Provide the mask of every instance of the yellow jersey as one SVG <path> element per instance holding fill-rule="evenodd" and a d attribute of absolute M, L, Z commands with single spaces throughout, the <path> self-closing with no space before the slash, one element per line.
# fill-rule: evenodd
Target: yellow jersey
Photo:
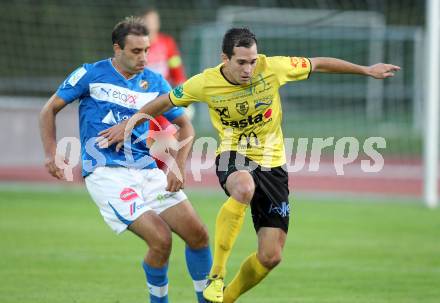
<path fill-rule="evenodd" d="M 209 68 L 189 79 L 180 86 L 176 87 L 170 94 L 170 99 L 175 106 L 187 106 L 194 102 L 203 102 L 208 104 L 211 121 L 219 136 L 220 144 L 217 150 L 217 154 L 222 152 L 231 150 L 239 152 L 264 167 L 277 167 L 286 163 L 282 129 L 281 130 L 282 114 L 282 109 L 279 92 L 279 88 L 287 82 L 307 79 L 311 71 L 311 64 L 309 59 L 300 57 L 285 57 L 281 56 L 269 57 L 259 54 L 257 60 L 255 70 L 249 83 L 244 85 L 233 84 L 227 81 L 221 71 L 222 64 L 213 68 Z"/>

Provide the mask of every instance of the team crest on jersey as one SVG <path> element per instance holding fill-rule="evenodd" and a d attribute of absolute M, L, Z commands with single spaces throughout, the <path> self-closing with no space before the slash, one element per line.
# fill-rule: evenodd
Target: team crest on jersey
<path fill-rule="evenodd" d="M 143 80 L 141 80 L 139 84 L 140 87 L 145 90 L 147 89 L 149 85 L 147 81 Z"/>
<path fill-rule="evenodd" d="M 244 102 L 240 103 L 238 103 L 236 104 L 236 108 L 237 112 L 244 116 L 245 115 L 246 115 L 249 109 L 249 105 L 247 101 Z"/>
<path fill-rule="evenodd" d="M 173 91 L 174 95 L 178 98 L 182 98 L 183 96 L 183 87 L 184 86 L 180 85 L 176 87 L 175 87 Z"/>

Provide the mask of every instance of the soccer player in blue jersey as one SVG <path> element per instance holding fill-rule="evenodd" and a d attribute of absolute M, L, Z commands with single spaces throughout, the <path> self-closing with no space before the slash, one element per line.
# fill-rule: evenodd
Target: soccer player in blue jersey
<path fill-rule="evenodd" d="M 117 151 L 113 147 L 100 149 L 95 142 L 99 132 L 109 127 L 129 118 L 143 106 L 160 95 L 167 94 L 171 88 L 162 76 L 146 68 L 146 57 L 150 44 L 146 27 L 143 23 L 130 16 L 116 25 L 112 33 L 114 57 L 79 67 L 64 81 L 42 109 L 40 116 L 40 128 L 46 159 L 45 164 L 50 174 L 59 179 L 64 179 L 63 170 L 55 164 L 62 156 L 56 154 L 56 134 L 55 117 L 66 105 L 78 99 L 79 105 L 82 169 L 87 188 L 105 221 L 114 232 L 120 233 L 128 229 L 145 241 L 149 249 L 143 261 L 151 302 L 168 302 L 168 280 L 167 275 L 168 261 L 171 249 L 172 231 L 177 234 L 187 243 L 185 252 L 188 270 L 193 280 L 198 302 L 205 302 L 202 293 L 212 262 L 207 231 L 182 190 L 184 180 L 171 171 L 167 176 L 157 167 L 155 162 L 149 155 L 149 151 L 146 145 L 145 134 L 148 130 L 148 122 L 136 127 L 128 143 L 123 150 Z M 163 115 L 178 126 L 179 141 L 192 138 L 194 132 L 191 124 L 181 108 L 174 107 Z M 175 162 L 183 177 L 185 161 L 192 145 L 187 144 L 177 151 Z"/>

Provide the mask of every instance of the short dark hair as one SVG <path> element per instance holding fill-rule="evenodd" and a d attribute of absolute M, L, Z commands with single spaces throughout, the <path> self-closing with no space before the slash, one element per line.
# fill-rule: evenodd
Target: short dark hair
<path fill-rule="evenodd" d="M 256 44 L 257 44 L 257 40 L 254 34 L 247 28 L 230 28 L 225 34 L 223 38 L 222 47 L 222 52 L 228 56 L 229 60 L 233 55 L 233 47 L 244 47 L 249 48 Z"/>
<path fill-rule="evenodd" d="M 144 36 L 148 36 L 149 33 L 147 28 L 140 18 L 130 16 L 116 24 L 112 32 L 112 40 L 113 44 L 118 44 L 124 50 L 126 37 L 131 34 L 131 35 Z"/>

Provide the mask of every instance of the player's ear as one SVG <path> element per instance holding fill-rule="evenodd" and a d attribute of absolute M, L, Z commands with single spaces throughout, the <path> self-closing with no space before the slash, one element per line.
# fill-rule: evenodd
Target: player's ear
<path fill-rule="evenodd" d="M 120 46 L 118 45 L 120 44 L 115 43 L 114 45 L 113 43 L 113 48 L 115 55 L 122 50 Z"/>
<path fill-rule="evenodd" d="M 227 63 L 229 60 L 228 56 L 224 53 L 221 54 L 221 60 L 224 62 L 222 63 Z"/>

